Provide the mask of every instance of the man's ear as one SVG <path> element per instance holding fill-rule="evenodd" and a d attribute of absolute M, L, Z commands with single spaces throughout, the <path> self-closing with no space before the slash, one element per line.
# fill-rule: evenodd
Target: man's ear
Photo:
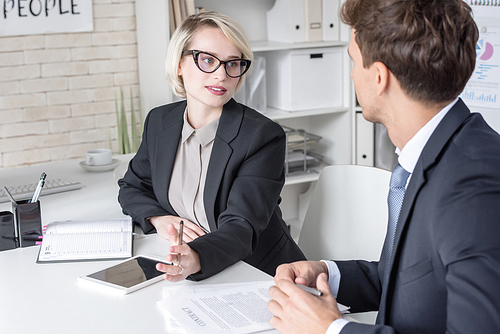
<path fill-rule="evenodd" d="M 390 71 L 384 63 L 380 62 L 375 62 L 373 65 L 375 73 L 375 75 L 376 91 L 377 95 L 381 95 L 382 93 L 388 89 L 390 81 Z"/>

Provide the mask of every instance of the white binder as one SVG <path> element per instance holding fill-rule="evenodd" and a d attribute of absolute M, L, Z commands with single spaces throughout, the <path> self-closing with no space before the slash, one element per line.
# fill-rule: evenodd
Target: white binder
<path fill-rule="evenodd" d="M 339 15 L 338 17 L 339 11 L 339 0 L 322 0 L 323 6 L 322 14 L 323 16 L 323 41 L 338 41 L 339 39 L 340 28 Z"/>
<path fill-rule="evenodd" d="M 306 41 L 305 12 L 305 7 L 304 0 L 276 0 L 276 1 L 272 9 L 267 12 L 267 20 L 268 40 L 287 43 L 300 43 Z"/>
<path fill-rule="evenodd" d="M 322 0 L 305 0 L 305 14 L 306 36 L 306 42 L 317 42 L 322 41 L 323 37 L 323 32 L 322 21 L 323 17 L 322 12 Z"/>
<path fill-rule="evenodd" d="M 356 165 L 374 166 L 374 124 L 370 122 L 365 120 L 361 112 L 356 112 Z"/>

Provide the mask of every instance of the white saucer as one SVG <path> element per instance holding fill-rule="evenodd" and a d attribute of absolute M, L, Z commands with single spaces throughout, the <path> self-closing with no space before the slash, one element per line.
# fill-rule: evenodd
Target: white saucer
<path fill-rule="evenodd" d="M 81 167 L 90 172 L 105 172 L 113 170 L 119 165 L 120 165 L 121 161 L 117 159 L 112 159 L 112 163 L 108 165 L 101 165 L 97 166 L 89 165 L 86 164 L 86 161 L 82 161 L 79 163 Z"/>

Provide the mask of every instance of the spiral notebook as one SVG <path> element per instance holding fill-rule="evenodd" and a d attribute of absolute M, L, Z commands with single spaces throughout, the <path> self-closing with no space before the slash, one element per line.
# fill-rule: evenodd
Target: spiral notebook
<path fill-rule="evenodd" d="M 45 228 L 41 247 L 38 256 L 37 263 L 85 261 L 101 260 L 124 259 L 133 256 L 132 250 L 133 226 L 131 218 L 118 218 L 120 219 L 100 220 L 58 221 L 49 223 Z"/>

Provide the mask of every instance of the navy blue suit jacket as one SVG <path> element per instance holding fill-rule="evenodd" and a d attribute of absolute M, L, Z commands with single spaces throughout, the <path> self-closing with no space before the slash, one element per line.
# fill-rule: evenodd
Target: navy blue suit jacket
<path fill-rule="evenodd" d="M 200 237 L 189 243 L 190 247 L 199 254 L 202 270 L 189 278 L 199 280 L 212 276 L 241 259 L 273 276 L 279 264 L 306 259 L 291 237 L 279 210 L 280 195 L 284 182 L 285 135 L 281 126 L 255 111 L 231 99 L 223 108 L 214 142 L 207 172 L 204 194 L 204 205 L 211 233 Z M 171 215 L 178 216 L 169 203 L 168 189 L 183 125 L 183 118 L 186 102 L 182 101 L 152 109 L 146 118 L 141 146 L 129 165 L 128 171 L 120 181 L 119 201 L 125 214 L 129 215 L 140 224 L 145 233 L 155 232 L 154 227 L 144 219 L 154 216 Z"/>
<path fill-rule="evenodd" d="M 385 277 L 383 270 L 387 258 L 383 255 L 379 262 L 355 261 L 338 262 L 341 274 L 341 279 L 338 302 L 351 306 L 353 312 L 373 310 L 379 310 L 378 325 L 373 326 L 351 323 L 345 326 L 341 333 L 500 333 L 500 136 L 487 125 L 480 114 L 472 114 L 460 99 L 440 123 L 424 148 L 409 182 L 397 226 L 392 267 L 387 290 L 383 288 Z"/>

